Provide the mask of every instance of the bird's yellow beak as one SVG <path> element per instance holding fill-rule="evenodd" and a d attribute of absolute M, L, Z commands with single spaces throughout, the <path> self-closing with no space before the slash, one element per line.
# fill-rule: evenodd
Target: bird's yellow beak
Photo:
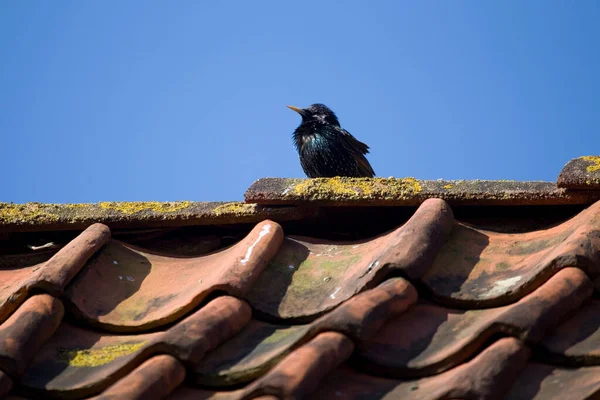
<path fill-rule="evenodd" d="M 293 106 L 287 105 L 286 107 L 294 111 L 295 111 L 300 114 L 303 114 L 303 110 L 300 108 Z"/>

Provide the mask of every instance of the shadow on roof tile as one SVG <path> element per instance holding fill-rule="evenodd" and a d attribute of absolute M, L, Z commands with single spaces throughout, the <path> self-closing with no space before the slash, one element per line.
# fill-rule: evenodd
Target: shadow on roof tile
<path fill-rule="evenodd" d="M 44 294 L 34 296 L 26 300 L 9 319 L 0 326 L 0 369 L 14 377 L 20 377 L 40 348 L 57 329 L 63 317 L 64 309 L 61 302 L 49 295 Z"/>
<path fill-rule="evenodd" d="M 555 366 L 532 362 L 523 370 L 505 398 L 508 400 L 572 400 L 597 399 L 600 394 L 600 367 L 589 367 L 574 369 L 563 368 Z"/>
<path fill-rule="evenodd" d="M 182 383 L 185 377 L 185 367 L 173 357 L 168 355 L 158 355 L 146 361 L 137 368 L 101 394 L 92 398 L 95 400 L 158 400 L 163 399 Z"/>
<path fill-rule="evenodd" d="M 165 399 L 170 400 L 239 400 L 243 393 L 243 389 L 232 391 L 217 391 L 201 389 L 189 386 L 181 386 Z"/>
<path fill-rule="evenodd" d="M 307 322 L 330 310 L 368 286 L 373 286 L 393 271 L 414 278 L 421 276 L 431 264 L 437 252 L 447 239 L 453 222 L 452 211 L 443 200 L 432 199 L 424 202 L 406 224 L 396 230 L 373 239 L 355 242 L 332 242 L 308 238 L 286 238 L 280 250 L 261 275 L 247 297 L 250 304 L 267 318 L 274 320 L 289 319 L 299 322 Z"/>
<path fill-rule="evenodd" d="M 340 332 L 354 339 L 368 339 L 388 320 L 402 313 L 416 301 L 417 293 L 410 283 L 401 278 L 392 278 L 373 289 L 364 292 L 352 298 L 321 318 L 308 325 L 286 326 L 267 323 L 254 320 L 236 336 L 209 354 L 193 371 L 195 383 L 210 386 L 228 386 L 247 382 L 262 375 L 291 351 L 322 332 L 333 331 Z"/>
<path fill-rule="evenodd" d="M 530 354 L 529 350 L 518 340 L 511 338 L 505 338 L 499 340 L 468 362 L 453 369 L 436 376 L 410 381 L 402 381 L 376 377 L 359 373 L 347 367 L 342 367 L 325 377 L 316 392 L 311 395 L 311 399 L 329 399 L 352 400 L 372 399 L 391 400 L 399 399 L 408 400 L 471 399 L 483 399 L 487 400 L 502 399 L 519 373 L 525 366 Z"/>
<path fill-rule="evenodd" d="M 11 378 L 3 372 L 0 369 L 0 397 L 3 398 L 9 393 L 13 386 L 13 383 Z"/>
<path fill-rule="evenodd" d="M 252 399 L 258 396 L 270 395 L 285 399 L 301 399 L 315 390 L 324 376 L 337 367 L 344 361 L 349 358 L 354 348 L 353 342 L 342 334 L 334 332 L 326 332 L 318 335 L 308 343 L 291 353 L 264 376 L 247 387 L 242 395 L 241 399 Z"/>
<path fill-rule="evenodd" d="M 226 295 L 213 300 L 196 312 L 164 332 L 159 332 L 136 335 L 109 335 L 75 327 L 66 323 L 61 324 L 56 333 L 41 349 L 23 376 L 21 383 L 26 393 L 48 397 L 83 397 L 96 394 L 131 371 L 152 355 L 168 353 L 187 365 L 194 365 L 209 351 L 230 338 L 249 322 L 251 315 L 250 306 L 239 300 Z"/>
<path fill-rule="evenodd" d="M 399 377 L 432 375 L 448 369 L 467 359 L 475 353 L 489 340 L 496 335 L 511 335 L 526 341 L 535 342 L 540 341 L 545 333 L 579 308 L 583 302 L 591 296 L 593 290 L 592 283 L 582 271 L 576 268 L 568 268 L 559 272 L 544 285 L 518 302 L 510 305 L 492 309 L 466 311 L 451 309 L 427 303 L 420 303 L 398 317 L 390 321 L 371 339 L 358 344 L 357 352 L 361 361 L 360 366 L 366 370 L 386 376 Z"/>
<path fill-rule="evenodd" d="M 137 332 L 163 326 L 176 320 L 197 306 L 210 294 L 216 291 L 224 291 L 235 296 L 243 296 L 250 288 L 267 263 L 276 253 L 283 238 L 282 228 L 276 223 L 271 221 L 260 222 L 242 241 L 231 247 L 208 255 L 190 258 L 173 257 L 149 253 L 116 241 L 110 243 L 98 253 L 73 281 L 67 290 L 67 295 L 72 303 L 74 313 L 91 325 L 117 332 Z"/>
<path fill-rule="evenodd" d="M 26 300 L 33 290 L 42 290 L 52 294 L 56 293 L 60 294 L 91 256 L 110 239 L 110 230 L 104 224 L 94 224 L 89 227 L 45 262 L 25 268 L 15 269 L 0 269 L 0 281 L 4 283 L 0 291 L 0 323 L 6 320 L 10 314 Z"/>
<path fill-rule="evenodd" d="M 468 308 L 483 308 L 508 304 L 517 300 L 541 285 L 559 269 L 569 266 L 581 267 L 593 279 L 600 274 L 600 201 L 560 225 L 545 230 L 518 234 L 505 234 L 479 230 L 460 224 L 456 224 L 447 243 L 440 251 L 432 266 L 421 279 L 431 291 L 436 300 L 447 305 Z"/>
<path fill-rule="evenodd" d="M 543 360 L 553 364 L 560 364 L 572 366 L 595 365 L 600 365 L 600 324 L 599 320 L 600 312 L 600 300 L 594 299 L 588 303 L 575 315 L 546 336 L 539 346 L 542 353 Z"/>

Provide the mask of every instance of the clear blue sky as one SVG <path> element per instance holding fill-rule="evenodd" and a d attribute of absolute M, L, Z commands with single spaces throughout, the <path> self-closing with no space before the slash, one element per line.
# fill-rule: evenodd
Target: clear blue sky
<path fill-rule="evenodd" d="M 572 157 L 600 153 L 600 2 L 594 0 L 562 1 L 374 1 L 227 1 L 219 2 L 199 1 L 5 1 L 0 3 L 0 201 L 72 202 L 170 200 L 240 200 L 248 186 L 259 177 L 303 177 L 290 136 L 301 119 L 284 105 L 306 106 L 316 102 L 326 103 L 337 113 L 343 127 L 371 146 L 370 160 L 378 176 L 461 179 L 555 180 L 563 165 Z"/>

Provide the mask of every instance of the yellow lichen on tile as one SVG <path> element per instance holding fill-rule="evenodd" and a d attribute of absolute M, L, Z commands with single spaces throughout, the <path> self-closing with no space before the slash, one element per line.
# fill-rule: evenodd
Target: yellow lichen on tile
<path fill-rule="evenodd" d="M 338 199 L 347 200 L 377 198 L 398 198 L 407 197 L 417 194 L 423 189 L 417 180 L 413 178 L 359 178 L 335 177 L 333 178 L 320 178 L 308 179 L 294 186 L 293 190 L 294 194 L 319 199 L 334 200 Z"/>
<path fill-rule="evenodd" d="M 231 202 L 233 203 L 228 203 L 218 206 L 214 208 L 213 213 L 217 216 L 230 214 L 231 215 L 245 215 L 254 213 L 256 209 L 256 204 L 243 203 L 239 202 Z"/>
<path fill-rule="evenodd" d="M 446 189 L 450 189 L 454 186 L 451 184 L 446 184 L 448 185 L 444 185 L 443 188 Z"/>
<path fill-rule="evenodd" d="M 96 349 L 58 349 L 58 358 L 62 360 L 74 367 L 97 367 L 111 362 L 120 357 L 126 356 L 131 354 L 143 347 L 146 342 L 142 342 L 138 343 L 130 343 L 108 346 Z"/>
<path fill-rule="evenodd" d="M 100 202 L 99 204 L 101 208 L 109 210 L 115 210 L 128 215 L 143 211 L 151 211 L 161 213 L 173 212 L 184 209 L 190 206 L 191 202 L 187 201 L 183 201 L 181 202 Z"/>
<path fill-rule="evenodd" d="M 47 211 L 53 207 L 52 205 L 45 205 L 38 203 L 15 204 L 13 203 L 0 203 L 0 223 L 18 223 L 53 222 L 58 220 L 58 216 L 55 214 Z"/>
<path fill-rule="evenodd" d="M 586 168 L 587 172 L 595 172 L 600 170 L 600 156 L 583 156 L 582 159 L 586 161 L 591 162 L 591 164 Z"/>

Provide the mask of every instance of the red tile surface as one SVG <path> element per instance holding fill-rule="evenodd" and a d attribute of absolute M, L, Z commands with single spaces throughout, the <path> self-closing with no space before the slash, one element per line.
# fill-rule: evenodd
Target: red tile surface
<path fill-rule="evenodd" d="M 39 397 L 44 393 L 64 397 L 84 397 L 96 394 L 129 373 L 151 355 L 168 353 L 185 364 L 193 365 L 199 362 L 206 353 L 237 333 L 250 320 L 250 309 L 246 304 L 235 298 L 226 296 L 217 298 L 166 331 L 135 335 L 115 335 L 76 327 L 64 322 L 52 337 L 40 350 L 23 377 L 21 383 L 28 393 Z"/>
<path fill-rule="evenodd" d="M 256 226 L 247 237 L 232 247 L 204 256 L 184 258 L 154 254 L 114 241 L 107 245 L 69 286 L 67 294 L 76 309 L 76 313 L 90 325 L 117 332 L 137 332 L 165 325 L 172 322 L 196 307 L 211 293 L 218 290 L 237 296 L 243 296 L 251 287 L 269 260 L 275 255 L 283 238 L 282 229 L 276 222 L 264 221 Z"/>
<path fill-rule="evenodd" d="M 447 239 L 453 219 L 452 213 L 448 206 L 441 200 L 432 199 L 425 201 L 408 222 L 394 231 L 373 239 L 348 243 L 326 241 L 307 238 L 287 237 L 281 249 L 250 291 L 248 301 L 255 309 L 273 318 L 306 320 L 314 318 L 335 307 L 360 291 L 367 285 L 379 282 L 388 274 L 401 272 L 411 277 L 418 277 L 428 268 L 438 250 Z"/>
<path fill-rule="evenodd" d="M 541 400 L 554 399 L 558 400 L 567 399 L 596 399 L 600 394 L 600 366 L 580 368 L 567 368 L 533 362 L 523 370 L 507 395 L 505 399 L 512 400 Z"/>
<path fill-rule="evenodd" d="M 516 301 L 542 284 L 559 269 L 569 266 L 581 267 L 593 279 L 600 274 L 600 201 L 562 224 L 549 229 L 517 234 L 507 234 L 479 230 L 459 223 L 455 225 L 448 243 L 441 250 L 432 266 L 422 279 L 437 301 L 447 305 L 468 308 L 478 308 L 502 305 Z"/>
<path fill-rule="evenodd" d="M 249 386 L 244 393 L 243 398 L 251 398 L 261 395 L 270 395 L 286 399 L 303 398 L 314 391 L 323 377 L 343 362 L 349 358 L 354 348 L 353 342 L 344 335 L 333 332 L 327 332 L 319 335 L 306 345 L 295 351 L 285 358 L 264 376 Z"/>
<path fill-rule="evenodd" d="M 0 248 L 13 252 L 0 256 L 0 395 L 24 398 L 189 399 L 362 399 L 516 399 L 582 399 L 600 396 L 600 306 L 592 291 L 600 287 L 600 202 L 578 212 L 560 211 L 568 219 L 551 227 L 520 223 L 526 213 L 511 217 L 510 223 L 535 229 L 511 234 L 498 209 L 478 208 L 475 213 L 486 229 L 454 220 L 454 213 L 443 200 L 431 199 L 422 203 L 409 219 L 409 210 L 399 211 L 377 231 L 371 221 L 362 221 L 360 208 L 346 213 L 351 223 L 340 225 L 329 208 L 307 210 L 310 219 L 280 224 L 267 220 L 252 226 L 243 224 L 220 226 L 164 230 L 135 230 L 111 232 L 105 225 L 94 224 L 65 245 L 53 232 L 4 234 Z M 43 243 L 55 241 L 57 249 L 18 255 L 25 243 Z M 340 226 L 360 231 L 365 223 L 373 233 L 339 232 Z M 362 237 L 355 241 L 338 241 L 340 237 Z M 537 209 L 538 217 L 553 212 Z M 497 214 L 484 222 L 487 211 Z M 129 217 L 133 227 L 142 222 Z M 455 215 L 469 214 L 462 208 Z M 11 249 L 12 241 L 22 247 Z"/>
<path fill-rule="evenodd" d="M 60 294 L 71 280 L 80 270 L 91 256 L 110 239 L 110 230 L 104 224 L 93 224 L 46 262 L 26 268 L 14 269 L 0 269 L 0 281 L 3 285 L 0 291 L 0 322 L 4 321 L 33 291 L 40 290 Z"/>
<path fill-rule="evenodd" d="M 600 311 L 600 300 L 594 299 L 585 305 L 581 310 L 555 330 L 551 332 L 545 337 L 540 346 L 540 350 L 544 352 L 544 359 L 553 363 L 572 366 L 587 365 L 600 365 L 600 325 L 599 321 Z"/>
<path fill-rule="evenodd" d="M 413 376 L 425 376 L 441 372 L 458 364 L 480 350 L 488 340 L 496 335 L 511 335 L 528 342 L 538 342 L 547 330 L 556 326 L 566 317 L 579 308 L 584 301 L 591 296 L 593 288 L 590 280 L 581 270 L 574 268 L 567 268 L 556 274 L 551 280 L 534 292 L 512 305 L 491 309 L 470 311 L 450 309 L 423 302 L 388 323 L 371 339 L 360 343 L 358 352 L 371 369 L 385 375 L 398 377 Z"/>
<path fill-rule="evenodd" d="M 100 395 L 93 398 L 96 400 L 118 400 L 122 399 L 141 400 L 157 400 L 162 399 L 182 383 L 185 377 L 185 367 L 174 357 L 167 355 L 160 355 L 152 358 L 146 361 L 132 372 L 105 391 Z"/>
<path fill-rule="evenodd" d="M 43 294 L 34 296 L 25 301 L 19 308 L 5 323 L 0 326 L 0 369 L 14 376 L 21 376 L 31 361 L 44 343 L 54 334 L 60 323 L 64 313 L 64 308 L 60 301 L 51 296 Z"/>
<path fill-rule="evenodd" d="M 224 387 L 247 382 L 262 375 L 277 362 L 296 347 L 310 340 L 321 332 L 335 331 L 340 332 L 354 339 L 367 339 L 374 335 L 385 322 L 401 314 L 414 304 L 417 298 L 417 293 L 413 286 L 402 278 L 391 278 L 374 289 L 368 290 L 354 297 L 336 309 L 310 324 L 290 326 L 272 324 L 254 320 L 237 335 L 210 354 L 194 370 L 194 381 L 205 386 L 219 386 Z"/>
<path fill-rule="evenodd" d="M 413 400 L 466 399 L 483 399 L 487 400 L 502 399 L 526 364 L 531 352 L 518 339 L 506 338 L 495 342 L 472 360 L 460 366 L 436 376 L 412 381 L 402 381 L 382 378 L 357 372 L 347 367 L 340 368 L 325 378 L 316 392 L 310 396 L 314 399 L 330 399 L 351 400 L 374 399 L 390 400 L 394 399 Z"/>

